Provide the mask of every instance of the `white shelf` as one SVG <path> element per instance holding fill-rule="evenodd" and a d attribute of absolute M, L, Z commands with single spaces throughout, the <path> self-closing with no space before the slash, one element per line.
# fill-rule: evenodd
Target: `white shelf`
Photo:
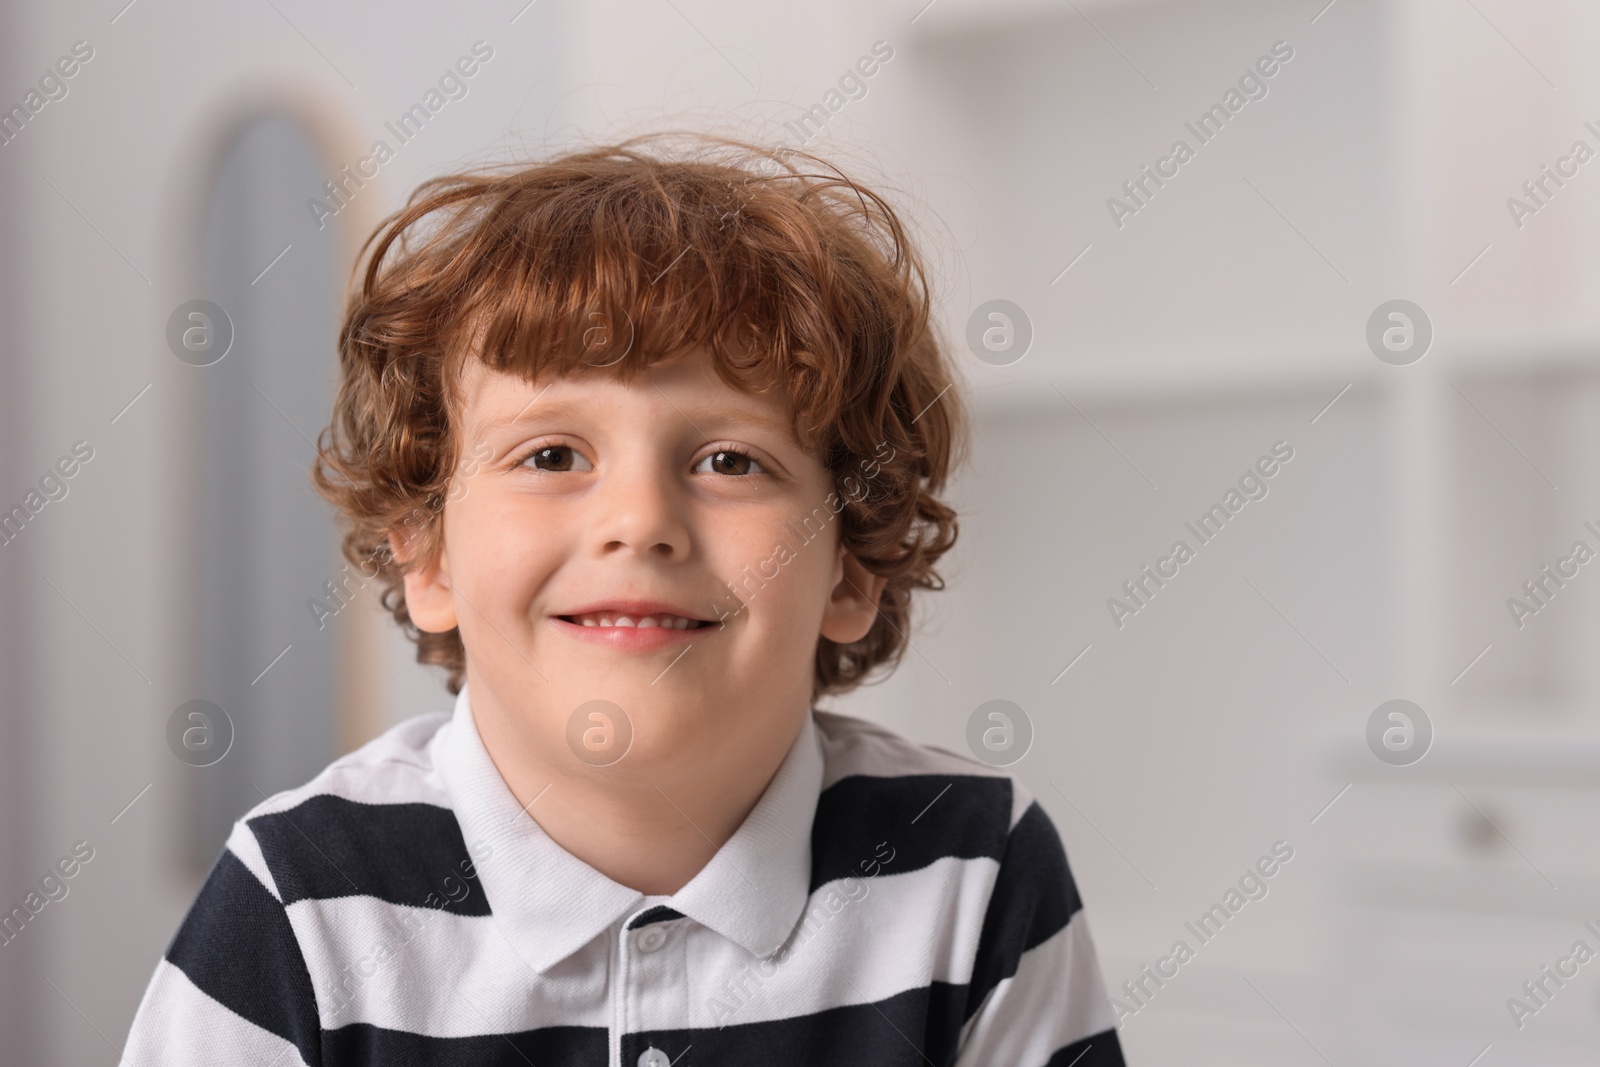
<path fill-rule="evenodd" d="M 1178 358 L 1172 350 L 1132 353 L 1112 360 L 1088 361 L 1036 351 L 1010 367 L 996 368 L 980 364 L 964 351 L 959 354 L 978 411 L 1052 410 L 1064 404 L 1056 388 L 1078 403 L 1149 403 L 1196 402 L 1237 397 L 1326 393 L 1329 400 L 1348 383 L 1355 393 L 1398 389 L 1411 369 L 1384 365 L 1363 349 L 1288 351 L 1282 348 L 1250 350 L 1189 348 Z M 1600 374 L 1600 337 L 1519 337 L 1481 338 L 1448 346 L 1439 342 L 1425 358 L 1444 365 L 1444 377 L 1535 377 Z"/>

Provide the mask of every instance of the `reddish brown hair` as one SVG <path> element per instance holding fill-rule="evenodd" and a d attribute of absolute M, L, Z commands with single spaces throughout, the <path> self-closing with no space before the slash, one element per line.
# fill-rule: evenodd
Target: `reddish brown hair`
<path fill-rule="evenodd" d="M 321 434 L 313 482 L 344 518 L 344 555 L 384 584 L 383 603 L 418 646 L 418 661 L 447 667 L 452 694 L 464 683 L 465 651 L 457 630 L 428 634 L 412 624 L 404 598 L 403 570 L 438 551 L 442 510 L 464 450 L 453 420 L 459 372 L 470 352 L 490 367 L 534 380 L 541 371 L 615 374 L 624 381 L 657 361 L 704 343 L 722 379 L 745 390 L 781 389 L 789 400 L 795 436 L 832 472 L 836 487 L 863 470 L 839 512 L 841 543 L 872 572 L 887 578 L 878 616 L 865 638 L 845 645 L 818 637 L 812 697 L 852 690 L 878 665 L 898 663 L 907 645 L 912 589 L 945 587 L 934 565 L 957 541 L 957 514 L 936 496 L 966 452 L 967 418 L 950 359 L 931 320 L 926 271 L 899 217 L 884 199 L 812 154 L 694 135 L 686 148 L 658 135 L 573 152 L 533 165 L 505 165 L 427 180 L 365 242 L 339 336 L 341 381 L 330 426 Z M 404 566 L 388 551 L 388 537 L 404 531 L 415 535 L 416 555 Z"/>

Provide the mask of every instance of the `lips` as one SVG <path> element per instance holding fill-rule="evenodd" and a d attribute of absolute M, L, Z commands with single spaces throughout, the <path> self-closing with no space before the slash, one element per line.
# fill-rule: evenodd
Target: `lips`
<path fill-rule="evenodd" d="M 696 629 L 710 624 L 669 613 L 659 613 L 634 616 L 619 612 L 601 611 L 561 617 L 567 621 L 577 623 L 587 627 L 631 627 L 645 629 L 657 626 L 672 629 Z"/>
<path fill-rule="evenodd" d="M 682 606 L 663 601 L 631 600 L 611 600 L 585 604 L 550 617 L 556 626 L 575 638 L 625 651 L 647 651 L 685 642 L 721 629 L 717 622 L 701 617 Z"/>

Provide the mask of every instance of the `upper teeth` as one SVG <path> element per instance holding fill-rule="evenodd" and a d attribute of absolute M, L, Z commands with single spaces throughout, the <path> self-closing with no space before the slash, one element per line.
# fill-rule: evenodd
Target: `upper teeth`
<path fill-rule="evenodd" d="M 624 626 L 641 628 L 662 627 L 682 630 L 690 627 L 692 622 L 688 618 L 667 614 L 648 615 L 635 617 L 607 612 L 596 612 L 573 616 L 576 621 L 585 626 Z"/>

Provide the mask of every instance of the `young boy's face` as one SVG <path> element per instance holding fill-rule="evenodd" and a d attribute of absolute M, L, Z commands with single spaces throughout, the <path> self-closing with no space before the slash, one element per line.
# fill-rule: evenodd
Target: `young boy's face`
<path fill-rule="evenodd" d="M 462 375 L 459 417 L 463 461 L 443 513 L 443 546 L 435 561 L 406 575 L 406 601 L 414 623 L 428 632 L 459 627 L 480 729 L 534 748 L 527 754 L 580 768 L 569 741 L 569 723 L 582 705 L 600 698 L 621 708 L 632 728 L 631 745 L 615 771 L 648 771 L 687 756 L 738 760 L 789 742 L 809 704 L 818 636 L 845 643 L 866 635 L 884 583 L 840 547 L 839 516 L 827 502 L 835 487 L 827 469 L 792 438 L 786 397 L 741 392 L 719 379 L 704 348 L 645 370 L 626 386 L 599 370 L 531 383 L 468 358 Z M 645 602 L 658 625 L 640 627 L 642 609 L 627 602 Z"/>

